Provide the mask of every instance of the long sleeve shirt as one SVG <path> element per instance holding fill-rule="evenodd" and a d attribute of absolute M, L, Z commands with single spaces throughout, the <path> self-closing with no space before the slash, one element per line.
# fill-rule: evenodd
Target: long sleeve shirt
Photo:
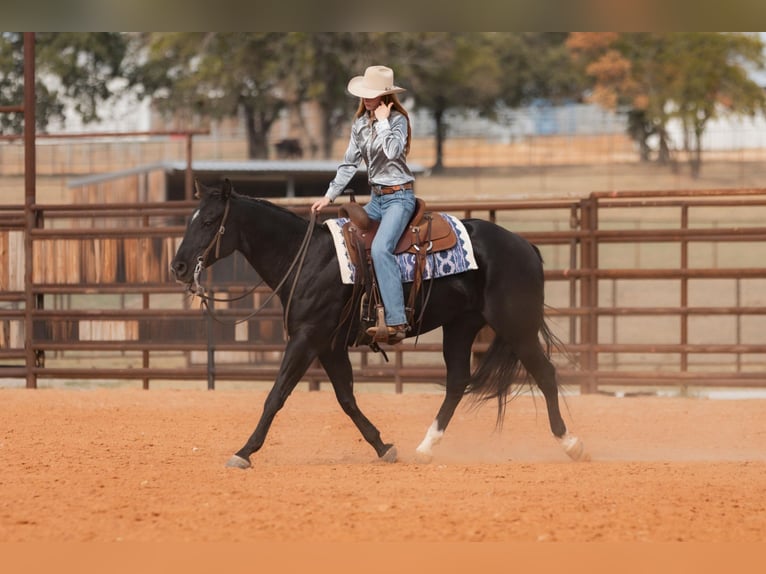
<path fill-rule="evenodd" d="M 405 149 L 407 141 L 407 117 L 393 109 L 388 119 L 370 122 L 369 116 L 364 114 L 355 120 L 352 127 L 349 143 L 342 162 L 339 166 L 335 177 L 330 183 L 325 195 L 332 201 L 341 195 L 355 174 L 363 159 L 367 167 L 369 185 L 389 186 L 402 184 L 414 181 L 414 176 L 406 162 Z"/>

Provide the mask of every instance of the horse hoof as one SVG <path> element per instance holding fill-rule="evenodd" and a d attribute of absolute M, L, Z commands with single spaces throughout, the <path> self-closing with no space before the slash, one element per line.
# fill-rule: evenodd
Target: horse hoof
<path fill-rule="evenodd" d="M 566 433 L 560 440 L 562 446 L 565 452 L 572 460 L 580 462 L 587 462 L 591 460 L 590 455 L 585 452 L 584 443 L 577 437 Z"/>
<path fill-rule="evenodd" d="M 237 455 L 233 455 L 226 463 L 226 467 L 231 468 L 247 469 L 251 467 L 250 461 Z"/>
<path fill-rule="evenodd" d="M 391 445 L 389 449 L 378 459 L 384 462 L 392 463 L 397 462 L 398 456 L 397 450 L 395 446 Z"/>
<path fill-rule="evenodd" d="M 433 455 L 430 453 L 417 450 L 415 452 L 415 459 L 416 463 L 421 464 L 427 464 L 431 463 L 433 459 Z"/>

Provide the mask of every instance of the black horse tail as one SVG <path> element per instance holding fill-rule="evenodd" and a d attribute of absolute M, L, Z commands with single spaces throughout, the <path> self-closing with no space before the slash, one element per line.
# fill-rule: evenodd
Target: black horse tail
<path fill-rule="evenodd" d="M 507 402 L 522 390 L 525 384 L 530 383 L 530 378 L 524 369 L 512 346 L 500 336 L 496 336 L 474 372 L 470 378 L 465 393 L 472 395 L 477 403 L 493 399 L 497 400 L 497 415 L 496 424 L 499 429 L 502 425 Z M 561 347 L 561 343 L 543 319 L 539 332 L 544 344 L 545 356 L 550 359 L 552 349 Z"/>

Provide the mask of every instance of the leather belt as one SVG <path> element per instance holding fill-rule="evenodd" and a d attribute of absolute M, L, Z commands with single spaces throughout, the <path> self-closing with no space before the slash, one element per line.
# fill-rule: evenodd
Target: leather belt
<path fill-rule="evenodd" d="M 409 183 L 391 186 L 382 186 L 372 185 L 371 188 L 373 192 L 377 195 L 386 195 L 401 191 L 413 190 L 413 185 L 410 181 Z"/>

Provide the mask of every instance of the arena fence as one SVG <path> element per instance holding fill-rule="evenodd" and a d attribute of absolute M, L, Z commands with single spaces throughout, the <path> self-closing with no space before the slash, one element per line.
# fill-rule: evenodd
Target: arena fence
<path fill-rule="evenodd" d="M 766 266 L 766 189 L 698 191 L 594 193 L 585 198 L 530 201 L 431 204 L 431 208 L 463 217 L 483 217 L 520 233 L 539 246 L 546 261 L 546 293 L 550 325 L 564 346 L 553 354 L 562 380 L 590 393 L 618 386 L 705 386 L 748 387 L 765 386 L 766 358 Z M 154 203 L 71 206 L 67 205 L 0 206 L 0 380 L 26 379 L 26 387 L 97 380 L 103 384 L 136 381 L 148 389 L 153 382 L 206 380 L 210 389 L 219 381 L 270 381 L 276 377 L 284 343 L 279 303 L 240 323 L 269 293 L 264 287 L 237 303 L 217 305 L 213 320 L 169 276 L 169 265 L 195 201 Z M 364 346 L 351 349 L 357 382 L 392 382 L 399 393 L 410 382 L 443 382 L 445 375 L 438 331 L 387 349 L 390 363 Z M 258 277 L 238 255 L 207 270 L 206 285 L 218 295 L 241 295 L 256 283 Z M 317 363 L 304 376 L 312 389 L 328 379 Z M 485 351 L 492 334 L 484 332 L 473 345 L 476 357 Z M 291 202 L 289 207 L 307 216 L 308 206 Z"/>

